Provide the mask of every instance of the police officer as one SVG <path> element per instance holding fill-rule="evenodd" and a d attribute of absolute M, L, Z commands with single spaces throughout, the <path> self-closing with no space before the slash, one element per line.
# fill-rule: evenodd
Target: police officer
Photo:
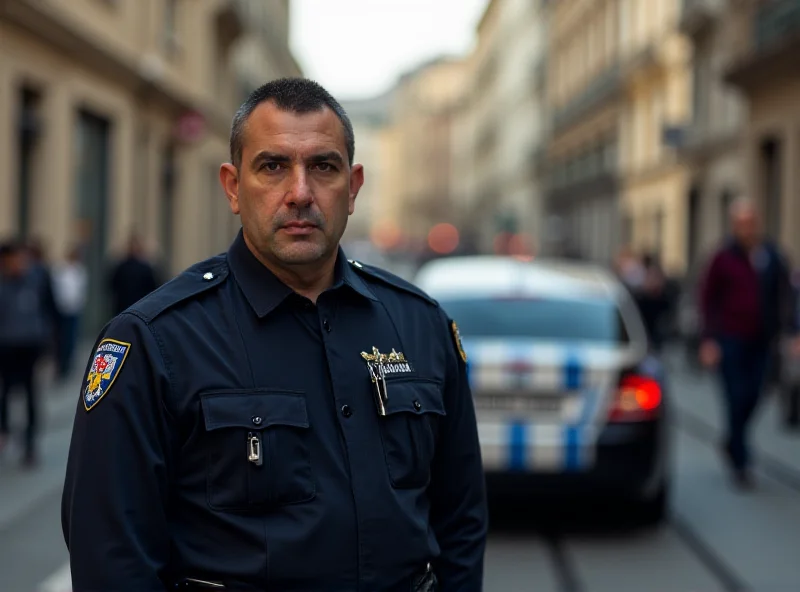
<path fill-rule="evenodd" d="M 481 590 L 487 519 L 484 484 L 474 410 L 457 328 L 434 301 L 414 286 L 382 270 L 348 260 L 338 244 L 364 178 L 363 166 L 353 163 L 354 131 L 341 106 L 320 86 L 306 79 L 281 79 L 255 90 L 233 118 L 230 163 L 221 166 L 220 177 L 233 213 L 241 216 L 242 229 L 226 253 L 196 264 L 112 320 L 101 332 L 88 365 L 74 426 L 62 505 L 62 518 L 75 591 L 203 589 L 337 591 Z"/>

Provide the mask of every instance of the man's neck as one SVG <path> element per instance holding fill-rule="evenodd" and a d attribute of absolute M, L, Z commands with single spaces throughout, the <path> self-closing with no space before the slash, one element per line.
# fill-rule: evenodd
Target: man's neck
<path fill-rule="evenodd" d="M 279 280 L 297 293 L 307 298 L 315 303 L 320 294 L 333 285 L 334 281 L 336 256 L 320 264 L 315 264 L 311 266 L 297 266 L 290 269 L 282 268 L 272 265 L 268 262 L 262 262 Z"/>
<path fill-rule="evenodd" d="M 289 267 L 280 265 L 264 257 L 253 247 L 245 237 L 245 243 L 253 255 L 283 283 L 294 291 L 315 303 L 320 294 L 333 285 L 338 251 L 334 251 L 326 260 L 306 265 L 298 265 Z"/>

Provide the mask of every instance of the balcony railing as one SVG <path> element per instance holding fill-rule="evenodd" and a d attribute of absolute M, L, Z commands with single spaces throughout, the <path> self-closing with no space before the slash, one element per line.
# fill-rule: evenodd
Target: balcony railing
<path fill-rule="evenodd" d="M 757 10 L 754 26 L 755 44 L 757 51 L 763 50 L 790 36 L 800 35 L 800 0 L 773 0 L 761 4 Z"/>
<path fill-rule="evenodd" d="M 684 15 L 694 13 L 712 13 L 724 7 L 724 4 L 722 0 L 683 0 L 682 5 L 682 12 Z"/>
<path fill-rule="evenodd" d="M 622 73 L 619 63 L 616 63 L 595 78 L 587 88 L 565 106 L 555 111 L 553 118 L 554 129 L 558 130 L 614 97 L 620 91 Z"/>
<path fill-rule="evenodd" d="M 683 0 L 680 22 L 680 27 L 683 32 L 690 34 L 697 33 L 709 24 L 714 19 L 721 14 L 725 7 L 722 0 Z"/>

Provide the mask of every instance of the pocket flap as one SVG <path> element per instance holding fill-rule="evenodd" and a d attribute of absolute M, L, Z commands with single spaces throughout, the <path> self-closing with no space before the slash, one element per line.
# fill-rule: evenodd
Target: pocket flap
<path fill-rule="evenodd" d="M 215 429 L 232 428 L 262 429 L 275 425 L 291 426 L 305 428 L 309 428 L 305 396 L 301 391 L 259 390 L 257 391 L 213 392 L 200 395 L 206 430 L 210 431 Z"/>
<path fill-rule="evenodd" d="M 409 379 L 407 380 L 393 380 L 387 383 L 388 399 L 385 406 L 387 415 L 404 412 L 417 414 L 434 413 L 440 415 L 446 415 L 441 390 L 439 383 L 430 380 L 418 379 Z"/>

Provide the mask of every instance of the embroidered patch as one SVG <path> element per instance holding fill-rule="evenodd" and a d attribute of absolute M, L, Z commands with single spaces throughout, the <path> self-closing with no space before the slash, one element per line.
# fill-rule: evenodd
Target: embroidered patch
<path fill-rule="evenodd" d="M 459 330 L 455 321 L 451 321 L 451 328 L 456 345 L 463 362 L 466 363 L 467 361 L 467 356 L 463 348 Z"/>
<path fill-rule="evenodd" d="M 110 389 L 127 357 L 131 344 L 111 339 L 103 339 L 98 346 L 86 379 L 86 384 L 83 396 L 86 411 L 90 411 L 105 395 Z"/>

